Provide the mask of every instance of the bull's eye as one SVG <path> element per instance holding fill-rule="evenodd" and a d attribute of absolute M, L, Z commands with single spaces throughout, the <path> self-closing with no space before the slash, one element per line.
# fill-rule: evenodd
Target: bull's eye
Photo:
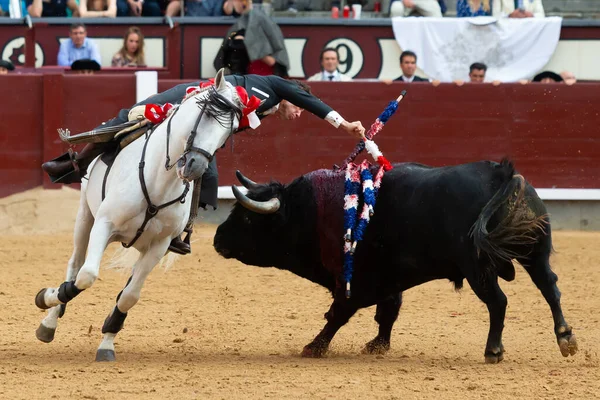
<path fill-rule="evenodd" d="M 246 216 L 245 215 L 243 219 L 245 224 L 251 224 L 251 222 L 250 218 L 249 218 Z"/>

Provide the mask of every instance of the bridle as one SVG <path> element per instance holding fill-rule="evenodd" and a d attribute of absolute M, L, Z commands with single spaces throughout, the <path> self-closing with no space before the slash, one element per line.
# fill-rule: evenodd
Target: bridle
<path fill-rule="evenodd" d="M 179 162 L 185 163 L 187 154 L 194 152 L 201 154 L 207 158 L 210 163 L 214 157 L 214 153 L 211 153 L 201 148 L 193 146 L 193 142 L 197 134 L 197 129 L 204 114 L 215 119 L 224 127 L 225 119 L 226 115 L 231 122 L 229 135 L 233 134 L 233 122 L 235 117 L 241 120 L 243 113 L 241 108 L 230 101 L 220 94 L 213 85 L 207 89 L 209 95 L 204 98 L 198 100 L 197 103 L 201 108 L 200 114 L 196 120 L 194 127 L 187 141 L 184 151 L 175 163 L 170 165 L 169 148 L 169 142 L 171 130 L 171 122 L 180 107 L 176 108 L 171 117 L 167 123 L 167 131 L 166 160 L 165 167 L 168 172 L 171 168 Z M 146 136 L 139 165 L 139 178 L 143 194 L 147 204 L 144 220 L 140 228 L 136 231 L 136 235 L 128 244 L 122 243 L 123 247 L 128 248 L 132 246 L 139 238 L 143 233 L 148 222 L 157 215 L 160 210 L 178 202 L 184 204 L 190 185 L 188 181 L 184 182 L 185 187 L 182 194 L 177 198 L 165 203 L 161 205 L 156 205 L 152 203 L 148 192 L 144 175 L 145 157 L 147 147 L 152 131 L 151 129 Z M 105 178 L 108 176 L 109 168 L 106 173 Z M 200 188 L 195 186 L 194 192 Z"/>
<path fill-rule="evenodd" d="M 172 164 L 170 164 L 169 145 L 171 130 L 171 122 L 179 108 L 175 109 L 173 114 L 167 123 L 167 129 L 166 160 L 165 167 L 167 171 L 169 170 L 179 162 L 185 163 L 187 153 L 195 152 L 205 156 L 210 163 L 214 157 L 214 152 L 211 153 L 199 147 L 192 146 L 197 134 L 197 129 L 201 120 L 205 113 L 207 116 L 215 118 L 223 127 L 225 116 L 230 122 L 230 135 L 233 134 L 233 125 L 234 117 L 238 117 L 238 122 L 242 117 L 242 109 L 219 93 L 214 86 L 210 86 L 207 90 L 209 95 L 205 98 L 197 100 L 197 104 L 202 108 L 189 136 L 183 154 Z"/>

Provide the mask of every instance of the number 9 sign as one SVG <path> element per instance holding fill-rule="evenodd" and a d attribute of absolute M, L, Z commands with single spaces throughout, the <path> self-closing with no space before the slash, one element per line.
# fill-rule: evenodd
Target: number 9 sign
<path fill-rule="evenodd" d="M 359 74 L 362 69 L 364 59 L 362 51 L 359 45 L 351 39 L 345 38 L 338 38 L 327 43 L 324 48 L 330 47 L 336 49 L 339 55 L 339 66 L 338 68 L 340 72 L 352 78 Z"/>

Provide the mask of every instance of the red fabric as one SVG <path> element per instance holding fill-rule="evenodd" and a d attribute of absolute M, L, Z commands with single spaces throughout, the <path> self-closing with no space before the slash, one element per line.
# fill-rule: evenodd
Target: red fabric
<path fill-rule="evenodd" d="M 147 104 L 145 107 L 144 116 L 154 124 L 158 124 L 166 119 L 168 111 L 174 107 L 171 103 L 167 103 L 162 106 L 155 104 Z"/>
<path fill-rule="evenodd" d="M 249 63 L 247 70 L 247 74 L 254 74 L 258 75 L 265 76 L 273 75 L 274 71 L 274 68 L 269 66 L 261 60 L 256 60 Z"/>
<path fill-rule="evenodd" d="M 246 89 L 238 85 L 236 88 L 237 93 L 240 98 L 241 102 L 246 106 L 242 111 L 243 115 L 241 122 L 240 120 L 239 128 L 244 128 L 249 126 L 248 114 L 255 111 L 259 107 L 260 103 L 260 99 L 253 95 L 249 98 Z"/>

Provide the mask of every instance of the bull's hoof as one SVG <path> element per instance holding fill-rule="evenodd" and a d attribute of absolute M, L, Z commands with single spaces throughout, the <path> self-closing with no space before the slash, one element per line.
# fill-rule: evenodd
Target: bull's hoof
<path fill-rule="evenodd" d="M 114 350 L 106 349 L 98 349 L 96 354 L 96 358 L 95 361 L 100 362 L 111 362 L 116 361 L 115 353 Z"/>
<path fill-rule="evenodd" d="M 306 346 L 305 346 L 301 354 L 301 357 L 306 358 L 320 358 L 324 357 L 325 353 L 327 352 L 327 348 L 325 346 L 325 348 L 313 345 L 314 344 L 310 344 Z"/>
<path fill-rule="evenodd" d="M 389 351 L 390 347 L 390 342 L 382 338 L 377 337 L 366 344 L 362 351 L 363 354 L 381 355 L 385 354 Z"/>
<path fill-rule="evenodd" d="M 559 330 L 558 343 L 561 353 L 565 357 L 572 356 L 576 354 L 578 350 L 578 347 L 575 335 L 572 333 L 572 329 L 569 327 L 564 327 Z"/>
<path fill-rule="evenodd" d="M 39 308 L 43 310 L 49 309 L 50 307 L 46 305 L 44 297 L 47 288 L 44 288 L 39 291 L 35 297 L 35 305 Z"/>
<path fill-rule="evenodd" d="M 485 356 L 485 363 L 490 364 L 496 364 L 500 362 L 504 359 L 503 355 L 504 353 L 504 349 L 505 348 L 501 347 L 499 348 L 495 348 L 487 350 L 486 349 Z"/>
<path fill-rule="evenodd" d="M 36 331 L 36 335 L 37 339 L 45 343 L 49 343 L 53 341 L 55 334 L 56 329 L 54 328 L 49 328 L 45 326 L 42 324 L 40 324 Z"/>

